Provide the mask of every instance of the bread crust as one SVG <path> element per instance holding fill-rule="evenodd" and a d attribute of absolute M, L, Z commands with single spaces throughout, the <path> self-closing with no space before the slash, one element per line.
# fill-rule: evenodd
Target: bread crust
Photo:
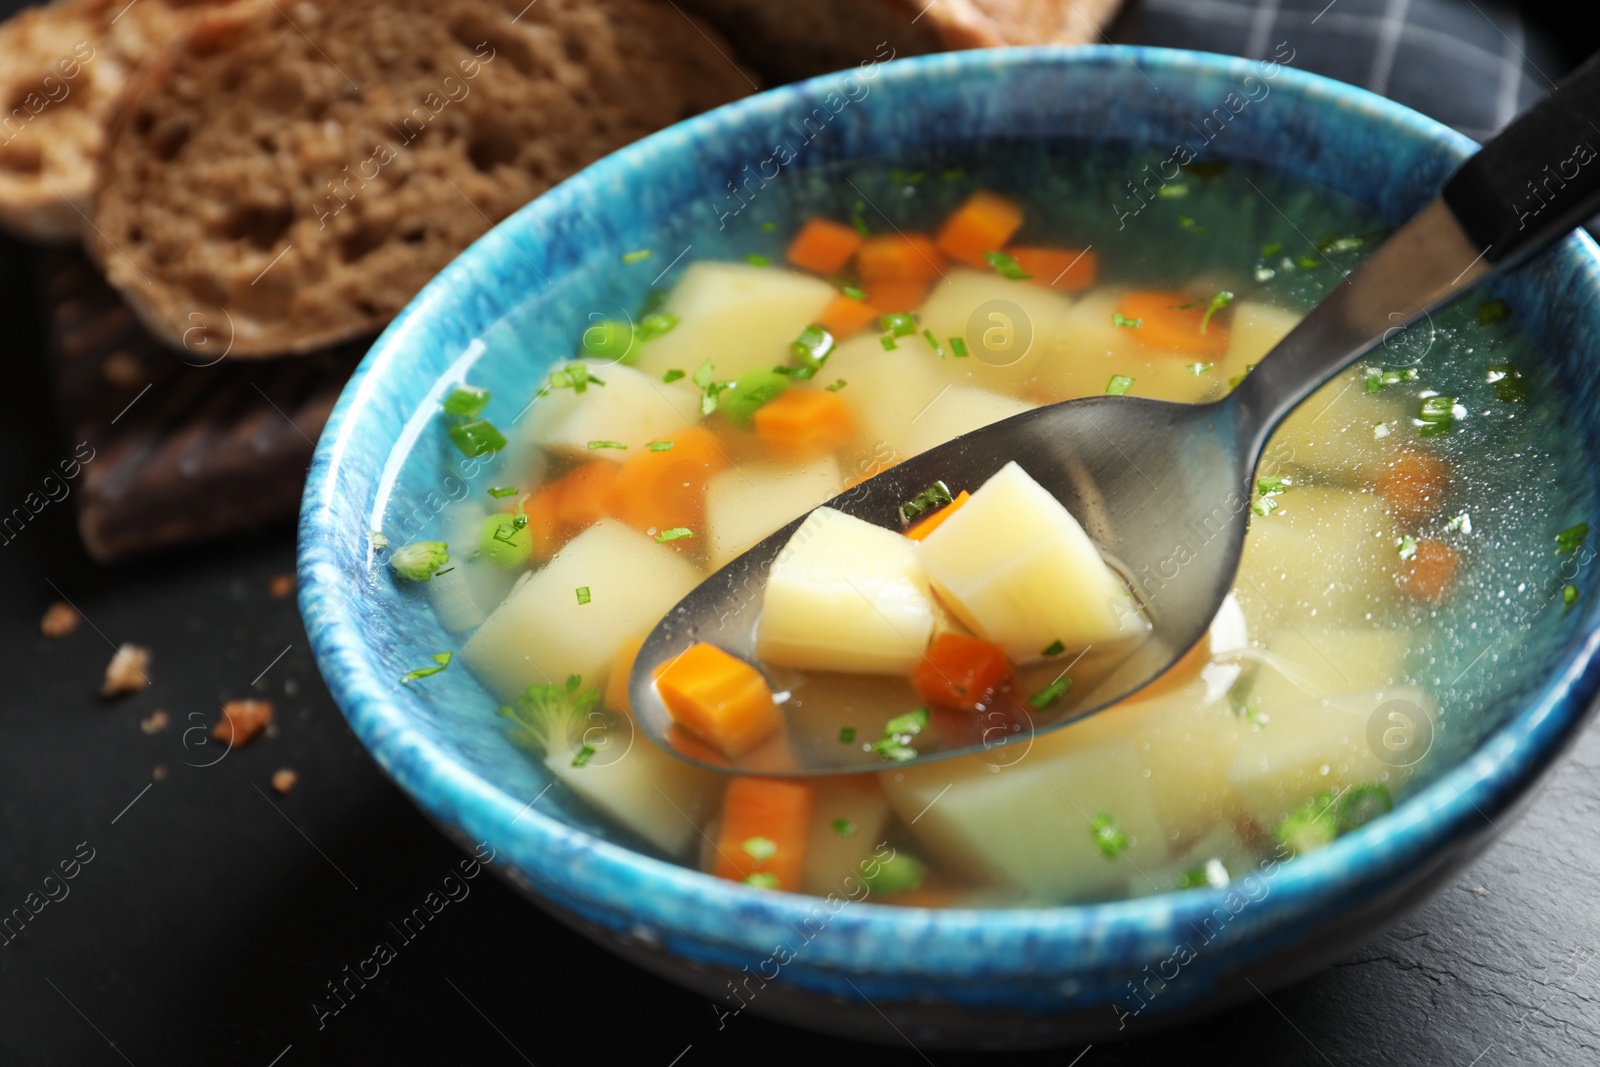
<path fill-rule="evenodd" d="M 654 0 L 280 0 L 247 0 L 201 18 L 138 73 L 112 118 L 88 242 L 90 252 L 153 335 L 181 350 L 187 333 L 243 359 L 307 352 L 377 331 L 445 264 L 498 220 L 588 163 L 660 127 L 749 92 L 756 84 L 713 30 Z"/>

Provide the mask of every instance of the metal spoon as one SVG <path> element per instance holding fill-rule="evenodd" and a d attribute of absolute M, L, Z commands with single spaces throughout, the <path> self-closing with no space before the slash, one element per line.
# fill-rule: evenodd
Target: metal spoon
<path fill-rule="evenodd" d="M 1108 559 L 1119 562 L 1153 626 L 1148 637 L 1077 685 L 1043 715 L 1028 708 L 984 715 L 934 715 L 914 740 L 915 760 L 892 764 L 864 743 L 840 743 L 839 727 L 826 716 L 790 715 L 780 735 L 737 760 L 728 760 L 675 726 L 653 686 L 653 669 L 701 640 L 753 662 L 762 588 L 772 561 L 804 519 L 796 519 L 714 574 L 667 614 L 642 646 L 629 685 L 635 719 L 650 739 L 683 758 L 722 770 L 771 775 L 803 775 L 875 770 L 1017 744 L 1113 704 L 1168 668 L 1204 635 L 1235 579 L 1246 529 L 1253 472 L 1272 429 L 1318 387 L 1408 324 L 1473 287 L 1519 264 L 1600 210 L 1600 162 L 1591 148 L 1574 176 L 1566 168 L 1582 154 L 1575 146 L 1600 145 L 1600 59 L 1598 54 L 1459 168 L 1436 199 L 1389 237 L 1279 343 L 1228 397 L 1208 404 L 1188 405 L 1117 396 L 1070 400 L 1007 419 L 917 455 L 828 502 L 828 506 L 889 529 L 902 529 L 900 505 L 936 480 L 972 491 L 1014 458 L 1075 516 Z M 858 710 L 851 718 L 863 742 L 878 736 L 893 711 L 868 718 Z"/>

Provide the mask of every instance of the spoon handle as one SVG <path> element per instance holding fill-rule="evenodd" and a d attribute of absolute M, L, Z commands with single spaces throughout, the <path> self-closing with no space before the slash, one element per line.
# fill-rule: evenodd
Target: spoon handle
<path fill-rule="evenodd" d="M 1387 239 L 1265 356 L 1229 399 L 1237 406 L 1239 434 L 1255 456 L 1279 421 L 1312 392 L 1368 352 L 1395 339 L 1405 328 L 1456 296 L 1533 255 L 1600 210 L 1600 57 L 1598 53 L 1466 162 L 1448 180 L 1441 195 Z"/>

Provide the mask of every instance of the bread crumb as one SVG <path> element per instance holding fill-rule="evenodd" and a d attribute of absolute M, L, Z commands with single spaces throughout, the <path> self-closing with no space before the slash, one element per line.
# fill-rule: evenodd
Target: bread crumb
<path fill-rule="evenodd" d="M 296 786 L 298 775 L 293 769 L 283 768 L 274 773 L 271 780 L 271 784 L 275 791 L 281 794 L 286 794 Z"/>
<path fill-rule="evenodd" d="M 288 598 L 295 590 L 295 576 L 290 573 L 284 573 L 273 578 L 269 585 L 269 594 L 276 599 Z"/>
<path fill-rule="evenodd" d="M 147 648 L 124 642 L 116 651 L 106 669 L 101 691 L 102 697 L 111 698 L 137 691 L 149 683 L 147 672 L 153 657 Z"/>
<path fill-rule="evenodd" d="M 77 630 L 81 622 L 81 616 L 72 606 L 62 601 L 57 601 L 50 604 L 40 621 L 40 631 L 44 637 L 53 639 L 65 637 Z"/>
<path fill-rule="evenodd" d="M 152 769 L 152 778 L 156 781 L 164 780 L 167 776 L 167 769 L 165 765 L 158 765 Z"/>
<path fill-rule="evenodd" d="M 283 688 L 286 696 L 293 697 L 297 695 L 299 690 L 298 681 L 292 677 L 285 680 Z"/>
<path fill-rule="evenodd" d="M 152 735 L 164 729 L 170 723 L 170 717 L 165 710 L 157 709 L 148 717 L 140 722 L 140 730 L 147 735 Z"/>
<path fill-rule="evenodd" d="M 117 350 L 110 355 L 102 365 L 102 373 L 107 380 L 114 385 L 129 389 L 146 381 L 146 372 L 140 361 L 125 350 Z"/>
<path fill-rule="evenodd" d="M 242 746 L 251 742 L 273 719 L 273 708 L 271 702 L 247 699 L 227 702 L 222 709 L 222 716 L 212 728 L 211 737 L 215 740 L 227 743 L 230 748 Z"/>

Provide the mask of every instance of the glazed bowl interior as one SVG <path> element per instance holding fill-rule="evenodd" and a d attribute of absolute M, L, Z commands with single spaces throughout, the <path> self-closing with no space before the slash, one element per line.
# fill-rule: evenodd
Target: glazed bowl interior
<path fill-rule="evenodd" d="M 643 939 L 667 955 L 736 968 L 764 957 L 814 911 L 817 901 L 723 882 L 671 862 L 589 812 L 508 740 L 493 697 L 464 670 L 451 669 L 413 686 L 397 679 L 459 643 L 440 627 L 424 594 L 397 586 L 367 535 L 382 529 L 393 543 L 429 532 L 445 504 L 494 484 L 494 467 L 465 465 L 435 414 L 446 389 L 464 377 L 493 391 L 488 418 L 510 424 L 551 366 L 572 354 L 575 322 L 639 305 L 655 271 L 618 272 L 621 252 L 651 246 L 661 267 L 687 243 L 692 259 L 744 254 L 761 232 L 737 217 L 800 196 L 830 163 L 928 149 L 979 156 L 987 145 L 1066 137 L 1162 147 L 1195 140 L 1206 116 L 1227 114 L 1205 155 L 1268 165 L 1363 200 L 1394 221 L 1426 204 L 1473 145 L 1440 125 L 1361 91 L 1274 65 L 1175 51 L 1086 48 L 958 53 L 876 65 L 759 95 L 659 133 L 594 165 L 502 222 L 437 277 L 378 340 L 342 396 L 320 444 L 307 486 L 301 528 L 301 605 L 322 671 L 357 735 L 401 789 L 462 843 L 488 842 L 512 877 L 545 902 L 598 932 Z M 1306 921 L 1391 894 L 1401 879 L 1459 853 L 1526 791 L 1580 722 L 1595 685 L 1596 596 L 1534 617 L 1472 735 L 1387 817 L 1275 872 L 1271 898 L 1238 917 L 1224 951 L 1208 955 L 1162 1010 L 1203 1002 L 1230 969 L 1291 944 Z M 797 988 L 847 996 L 841 976 L 887 1001 L 923 992 L 971 1007 L 1048 1012 L 1102 1004 L 1125 970 L 1166 955 L 1181 932 L 1216 909 L 1220 891 L 1194 891 L 1104 904 L 1031 909 L 929 911 L 861 904 L 842 909 L 786 976 Z M 1575 236 L 1498 287 L 1562 384 L 1571 444 L 1592 453 L 1600 426 L 1600 384 L 1589 370 L 1600 351 L 1600 272 L 1592 243 Z M 767 176 L 778 144 L 792 156 L 760 184 L 746 184 L 751 172 Z M 663 226 L 684 240 L 663 248 Z"/>

